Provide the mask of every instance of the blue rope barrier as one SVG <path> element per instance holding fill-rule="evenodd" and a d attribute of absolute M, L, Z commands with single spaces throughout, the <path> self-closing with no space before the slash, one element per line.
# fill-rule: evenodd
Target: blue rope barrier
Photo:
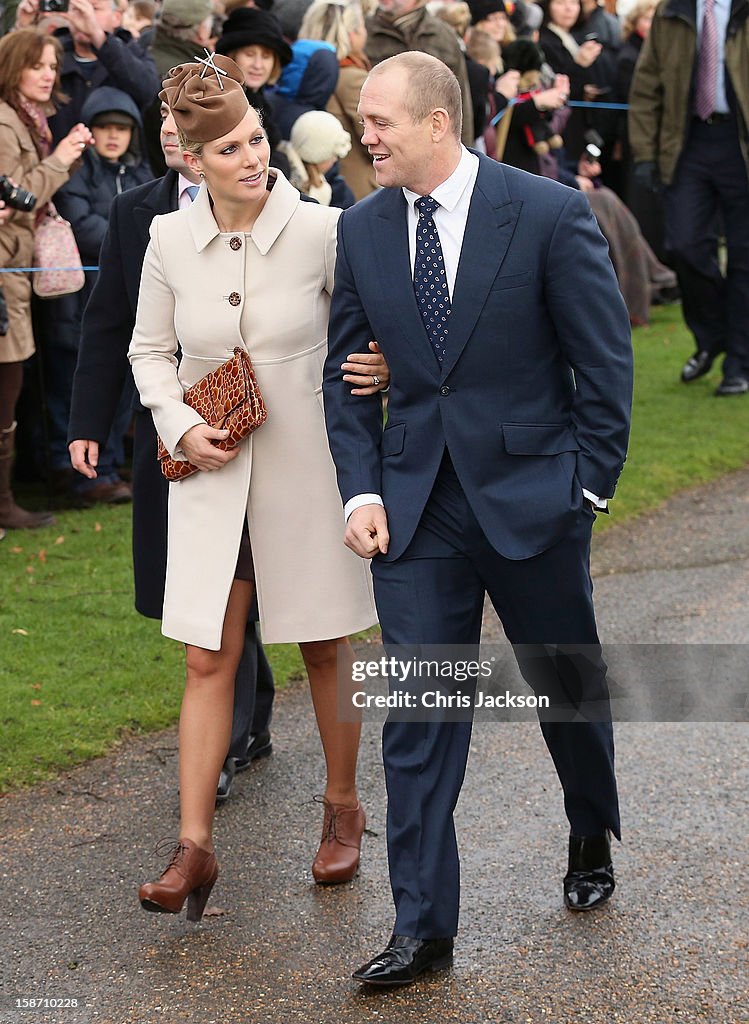
<path fill-rule="evenodd" d="M 11 268 L 0 268 L 0 274 L 11 273 L 33 273 L 47 271 L 71 271 L 75 270 L 92 271 L 99 271 L 99 266 L 76 266 L 74 267 L 33 267 Z"/>
<path fill-rule="evenodd" d="M 579 108 L 603 110 L 620 110 L 624 111 L 629 109 L 629 104 L 599 102 L 591 101 L 567 101 L 566 106 L 573 108 Z M 511 99 L 506 107 L 496 115 L 490 122 L 490 126 L 496 126 L 509 109 L 520 102 L 532 102 L 529 100 L 523 100 Z"/>

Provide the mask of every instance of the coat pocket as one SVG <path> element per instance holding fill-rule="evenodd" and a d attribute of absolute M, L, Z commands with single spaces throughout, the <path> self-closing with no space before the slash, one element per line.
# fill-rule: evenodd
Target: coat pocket
<path fill-rule="evenodd" d="M 382 457 L 393 456 L 400 454 L 403 450 L 404 444 L 406 423 L 398 423 L 396 424 L 388 425 L 383 434 L 381 446 L 381 451 Z"/>
<path fill-rule="evenodd" d="M 502 425 L 505 448 L 510 455 L 555 455 L 572 451 L 577 451 L 581 448 L 568 424 L 542 424 L 506 423 Z"/>

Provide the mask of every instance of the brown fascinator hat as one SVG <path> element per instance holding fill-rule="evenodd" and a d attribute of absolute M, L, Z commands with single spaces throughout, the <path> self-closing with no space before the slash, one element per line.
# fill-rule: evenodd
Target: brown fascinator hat
<path fill-rule="evenodd" d="M 206 52 L 206 58 L 196 58 L 196 62 L 182 64 L 170 69 L 159 96 L 169 107 L 179 128 L 190 142 L 203 143 L 218 139 L 232 131 L 245 116 L 250 106 L 243 89 L 244 77 L 236 63 L 228 57 Z"/>

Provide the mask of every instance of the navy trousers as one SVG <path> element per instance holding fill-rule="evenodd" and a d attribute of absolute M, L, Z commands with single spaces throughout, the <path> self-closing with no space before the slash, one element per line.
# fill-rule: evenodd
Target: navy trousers
<path fill-rule="evenodd" d="M 577 696 L 597 703 L 596 721 L 542 721 L 541 728 L 562 785 L 566 812 L 573 832 L 582 836 L 601 835 L 608 827 L 619 838 L 620 828 L 606 672 L 596 632 L 588 561 L 593 512 L 582 508 L 575 529 L 554 547 L 528 560 L 514 561 L 504 558 L 489 544 L 471 509 L 447 453 L 415 536 L 403 556 L 393 562 L 373 561 L 374 590 L 386 649 L 397 656 L 434 657 L 434 645 L 461 645 L 460 657 L 466 657 L 466 645 L 478 651 L 484 598 L 487 592 L 513 646 L 522 674 L 533 687 L 548 692 L 556 683 L 567 704 L 574 704 Z M 461 721 L 445 720 L 398 721 L 389 719 L 383 728 L 383 751 L 388 799 L 387 835 L 391 884 L 396 908 L 395 933 L 420 938 L 449 937 L 457 933 L 459 905 L 459 860 L 453 818 L 466 767 L 472 726 L 470 710 Z M 582 666 L 556 657 L 543 645 L 586 645 Z M 391 689 L 402 689 L 402 683 L 391 681 Z"/>
<path fill-rule="evenodd" d="M 739 143 L 738 129 L 735 120 L 710 124 L 694 120 L 690 126 L 672 184 L 664 190 L 665 245 L 679 280 L 684 318 L 695 337 L 697 351 L 707 351 L 714 355 L 726 351 L 723 367 L 724 377 L 749 377 L 749 177 Z M 718 257 L 718 227 L 722 227 L 726 239 L 727 259 L 726 277 L 721 274 Z"/>

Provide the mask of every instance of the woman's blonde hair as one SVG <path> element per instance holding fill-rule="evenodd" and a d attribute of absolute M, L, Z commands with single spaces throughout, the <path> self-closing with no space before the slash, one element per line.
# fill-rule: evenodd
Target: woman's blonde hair
<path fill-rule="evenodd" d="M 328 0 L 316 0 L 306 11 L 298 33 L 298 38 L 324 41 L 334 45 L 339 62 L 353 53 L 349 32 L 363 30 L 365 22 L 362 6 L 357 0 L 345 3 Z"/>
<path fill-rule="evenodd" d="M 462 39 L 463 39 L 471 22 L 471 12 L 467 3 L 461 2 L 457 2 L 444 5 L 436 9 L 434 13 L 438 18 L 448 24 L 457 34 Z"/>
<path fill-rule="evenodd" d="M 653 15 L 658 4 L 652 0 L 637 0 L 633 7 L 629 10 L 623 20 L 622 27 L 622 38 L 626 41 L 635 31 L 637 21 L 643 16 L 649 14 Z"/>

